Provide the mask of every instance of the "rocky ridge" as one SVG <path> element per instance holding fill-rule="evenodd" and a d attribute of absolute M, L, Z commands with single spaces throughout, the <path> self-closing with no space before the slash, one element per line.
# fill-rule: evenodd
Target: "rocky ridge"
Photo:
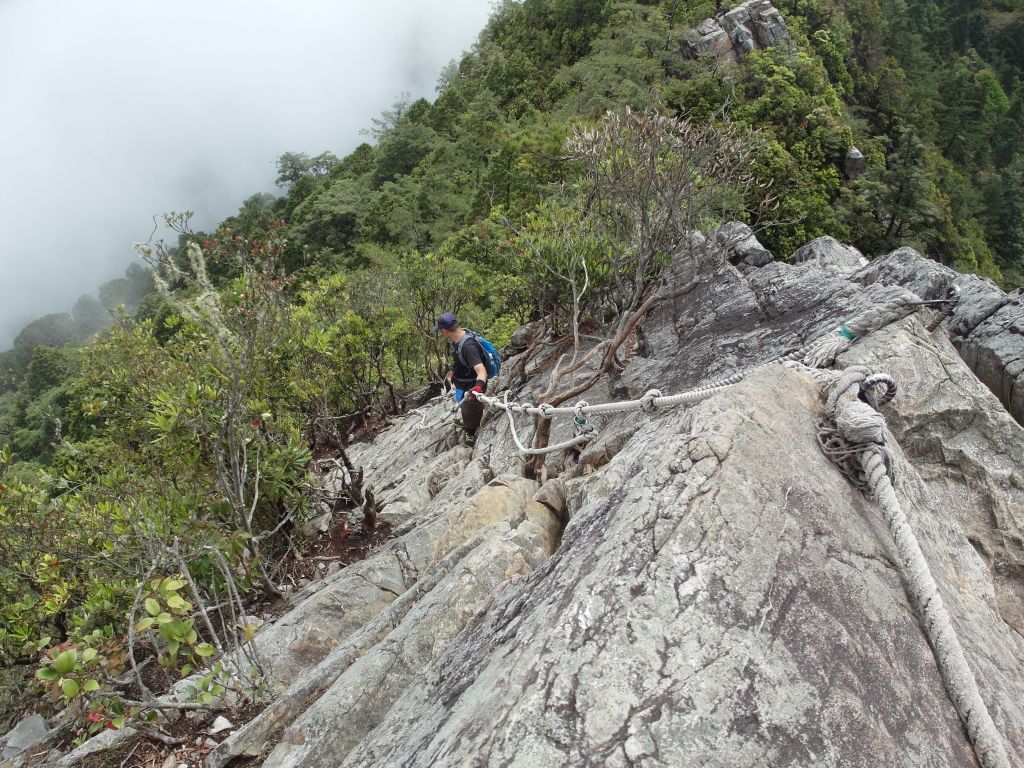
<path fill-rule="evenodd" d="M 799 371 L 775 364 L 695 407 L 593 419 L 600 435 L 577 456 L 552 459 L 547 483 L 525 479 L 504 418 L 488 417 L 475 452 L 458 445 L 449 404 L 438 402 L 403 417 L 373 441 L 352 449 L 397 536 L 386 547 L 294 595 L 290 611 L 256 635 L 276 699 L 262 714 L 229 735 L 206 760 L 210 768 L 248 757 L 265 766 L 762 766 L 976 765 L 976 760 L 895 568 L 893 547 L 881 513 L 825 458 L 815 439 L 823 402 L 818 384 Z M 901 389 L 885 409 L 900 502 L 910 519 L 1013 764 L 1024 764 L 1024 434 L 1019 422 L 1020 300 L 977 278 L 957 275 L 904 248 L 867 264 L 855 250 L 823 237 L 781 264 L 747 238 L 729 238 L 740 249 L 688 294 L 649 316 L 623 373 L 586 393 L 589 403 L 638 396 L 653 386 L 670 394 L 772 359 L 908 288 L 928 299 L 958 287 L 961 301 L 933 332 L 934 313 L 926 309 L 858 341 L 835 366 L 861 365 L 892 373 Z M 551 358 L 530 359 L 513 397 L 536 401 Z M 681 257 L 671 265 L 669 280 L 688 281 L 692 270 Z M 551 441 L 565 439 L 571 427 L 558 421 Z M 53 762 L 74 766 L 82 752 Z"/>
<path fill-rule="evenodd" d="M 747 53 L 779 44 L 789 44 L 791 40 L 784 19 L 769 0 L 749 0 L 726 12 L 722 9 L 716 15 L 701 22 L 685 41 L 684 52 L 690 59 L 708 55 L 728 60 L 735 61 Z"/>

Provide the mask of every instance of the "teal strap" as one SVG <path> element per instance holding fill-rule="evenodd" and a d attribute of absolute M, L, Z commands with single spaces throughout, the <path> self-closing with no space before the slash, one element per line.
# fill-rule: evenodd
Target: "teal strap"
<path fill-rule="evenodd" d="M 845 324 L 841 324 L 837 329 L 840 335 L 847 339 L 851 341 L 856 341 L 857 337 Z"/>

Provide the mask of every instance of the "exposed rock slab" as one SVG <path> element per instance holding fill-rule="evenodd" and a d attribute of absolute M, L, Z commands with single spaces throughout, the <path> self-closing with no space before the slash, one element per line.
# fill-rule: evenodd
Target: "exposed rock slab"
<path fill-rule="evenodd" d="M 867 265 L 868 261 L 859 250 L 851 246 L 843 244 L 830 236 L 822 236 L 796 250 L 789 259 L 791 263 L 813 262 L 822 270 L 846 277 Z"/>
<path fill-rule="evenodd" d="M 480 607 L 506 583 L 518 578 L 541 564 L 554 550 L 560 525 L 550 510 L 538 504 L 529 509 L 514 529 L 507 522 L 494 528 L 487 538 L 411 611 L 388 637 L 362 656 L 285 732 L 281 741 L 264 764 L 268 768 L 306 768 L 335 766 L 380 720 L 408 685 L 451 644 Z M 339 720 L 347 725 L 337 728 Z"/>
<path fill-rule="evenodd" d="M 883 763 L 940 766 L 969 765 L 971 751 L 891 561 L 888 534 L 879 512 L 835 471 L 817 448 L 814 436 L 820 401 L 815 386 L 795 374 L 774 368 L 687 413 L 673 413 L 648 423 L 601 472 L 569 483 L 570 506 L 576 507 L 558 554 L 525 580 L 516 598 L 497 602 L 409 690 L 344 762 L 351 766 L 504 765 L 795 765 L 874 766 Z M 1005 674 L 979 683 L 1018 760 L 1024 755 L 1020 703 L 1024 696 L 1015 636 L 997 620 L 978 623 L 979 615 L 994 610 L 984 591 L 958 599 L 959 579 L 942 578 L 958 623 L 974 642 L 972 657 L 986 671 L 1003 665 Z M 924 547 L 943 577 L 957 573 L 956 562 L 980 578 L 985 568 L 954 521 L 934 515 L 934 499 L 908 463 L 900 464 L 910 486 L 900 497 L 927 531 Z M 966 600 L 980 600 L 974 614 L 961 612 Z"/>
<path fill-rule="evenodd" d="M 45 719 L 36 713 L 23 719 L 5 736 L 0 741 L 0 760 L 6 760 L 11 759 L 45 740 L 50 732 Z"/>
<path fill-rule="evenodd" d="M 260 632 L 255 640 L 260 656 L 267 662 L 272 687 L 281 692 L 304 670 L 313 667 L 348 635 L 365 624 L 416 582 L 419 576 L 453 549 L 478 531 L 513 514 L 531 498 L 537 487 L 533 481 L 515 477 L 496 480 L 480 488 L 472 498 L 446 508 L 366 559 L 340 571 L 317 585 L 319 589 L 311 594 L 273 624 Z"/>
<path fill-rule="evenodd" d="M 972 275 L 961 275 L 946 267 L 923 257 L 911 248 L 901 248 L 877 259 L 851 278 L 865 284 L 878 283 L 904 285 L 925 299 L 942 298 L 952 286 L 959 292 L 960 300 L 952 315 L 944 324 L 948 328 L 954 344 L 975 375 L 991 389 L 1018 422 L 1024 423 L 1024 291 L 1019 289 L 1008 295 L 989 280 Z"/>
<path fill-rule="evenodd" d="M 910 320 L 900 323 L 893 333 L 870 337 L 855 345 L 839 362 L 861 364 L 891 373 L 898 381 L 899 396 L 885 409 L 889 427 L 937 504 L 937 511 L 956 520 L 985 563 L 999 616 L 1024 639 L 1024 430 L 1005 410 L 994 395 L 977 381 L 942 331 L 928 334 L 920 324 Z"/>
<path fill-rule="evenodd" d="M 684 55 L 693 58 L 709 54 L 735 61 L 740 57 L 752 51 L 792 41 L 785 22 L 776 8 L 767 0 L 750 0 L 713 19 L 705 19 L 687 36 L 683 50 Z"/>

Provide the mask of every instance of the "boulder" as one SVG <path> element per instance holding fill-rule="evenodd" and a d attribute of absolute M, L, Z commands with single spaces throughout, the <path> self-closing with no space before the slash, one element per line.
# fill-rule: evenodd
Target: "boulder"
<path fill-rule="evenodd" d="M 846 177 L 852 180 L 858 178 L 863 175 L 866 170 L 866 158 L 857 147 L 850 147 L 845 154 L 843 166 Z"/>
<path fill-rule="evenodd" d="M 0 760 L 8 760 L 45 741 L 49 733 L 49 729 L 44 718 L 36 713 L 23 719 L 5 736 L 0 741 Z"/>
<path fill-rule="evenodd" d="M 773 258 L 772 254 L 760 244 L 750 227 L 742 222 L 729 222 L 718 229 L 715 233 L 715 239 L 717 243 L 727 254 L 730 262 L 736 264 L 740 263 L 753 267 L 760 267 L 771 262 Z"/>
<path fill-rule="evenodd" d="M 851 246 L 845 245 L 830 236 L 823 236 L 796 250 L 789 259 L 791 263 L 813 262 L 824 271 L 843 276 L 847 276 L 867 265 L 868 261 L 859 250 Z"/>
<path fill-rule="evenodd" d="M 713 19 L 709 18 L 702 21 L 685 39 L 683 53 L 688 59 L 710 54 L 720 58 L 734 61 L 752 51 L 791 42 L 787 27 L 781 15 L 768 0 L 750 0 Z"/>

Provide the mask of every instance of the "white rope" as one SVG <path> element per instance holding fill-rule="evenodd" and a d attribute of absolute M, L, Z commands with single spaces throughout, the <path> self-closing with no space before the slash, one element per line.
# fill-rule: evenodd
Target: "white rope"
<path fill-rule="evenodd" d="M 582 400 L 572 406 L 553 406 L 549 404 L 534 406 L 529 403 L 508 402 L 479 392 L 475 397 L 486 405 L 513 413 L 538 416 L 542 418 L 549 419 L 557 415 L 573 415 L 579 418 L 588 415 L 642 411 L 650 413 L 661 407 L 668 407 L 699 402 L 740 381 L 750 373 L 752 369 L 733 375 L 714 384 L 669 396 L 663 396 L 659 390 L 651 389 L 639 399 L 591 405 Z"/>
<path fill-rule="evenodd" d="M 1001 738 L 982 697 L 916 537 L 900 505 L 892 483 L 891 457 L 885 445 L 887 431 L 883 415 L 862 401 L 862 397 L 873 400 L 873 387 L 879 384 L 886 385 L 883 401 L 895 394 L 895 383 L 886 375 L 873 375 L 864 367 L 852 367 L 845 370 L 829 392 L 826 404 L 826 419 L 821 426 L 818 437 L 823 449 L 852 480 L 880 503 L 896 546 L 899 570 L 907 593 L 925 630 L 947 691 L 965 726 L 982 768 L 1009 768 L 1010 762 Z"/>
<path fill-rule="evenodd" d="M 456 412 L 458 406 L 454 404 L 454 390 L 447 390 L 432 398 L 421 406 L 420 423 L 412 428 L 416 430 L 433 429 L 443 422 L 449 417 Z M 434 423 L 428 424 L 428 417 L 434 414 L 426 407 L 436 402 L 442 404 L 444 408 L 439 419 Z M 451 401 L 451 408 L 449 405 L 446 401 Z"/>
<path fill-rule="evenodd" d="M 543 455 L 563 450 L 587 442 L 596 436 L 596 432 L 592 430 L 577 435 L 569 440 L 542 448 L 530 448 L 525 446 L 518 435 L 514 419 L 512 407 L 505 407 L 505 412 L 507 416 L 511 435 L 514 443 L 521 454 L 528 456 Z"/>
<path fill-rule="evenodd" d="M 483 393 L 471 395 L 487 406 L 505 411 L 509 415 L 511 432 L 518 450 L 525 455 L 536 455 L 550 453 L 580 444 L 594 437 L 594 433 L 579 435 L 568 441 L 542 449 L 525 448 L 519 438 L 511 414 L 533 415 L 547 420 L 559 415 L 572 415 L 581 422 L 588 415 L 636 412 L 652 413 L 660 408 L 691 405 L 706 399 L 743 380 L 753 372 L 778 362 L 801 360 L 810 367 L 820 368 L 831 364 L 839 354 L 850 348 L 856 340 L 915 311 L 918 297 L 903 289 L 893 300 L 883 305 L 872 307 L 830 332 L 815 339 L 797 350 L 739 372 L 697 389 L 666 396 L 656 389 L 651 389 L 638 399 L 592 405 L 582 400 L 570 406 L 556 406 L 546 403 L 535 406 L 528 402 L 519 403 L 497 398 Z"/>
<path fill-rule="evenodd" d="M 832 364 L 838 355 L 847 350 L 859 339 L 916 311 L 919 305 L 920 299 L 908 290 L 901 289 L 893 299 L 886 304 L 869 308 L 859 315 L 843 324 L 830 333 L 817 338 L 804 347 L 803 362 L 810 367 L 821 368 Z"/>

